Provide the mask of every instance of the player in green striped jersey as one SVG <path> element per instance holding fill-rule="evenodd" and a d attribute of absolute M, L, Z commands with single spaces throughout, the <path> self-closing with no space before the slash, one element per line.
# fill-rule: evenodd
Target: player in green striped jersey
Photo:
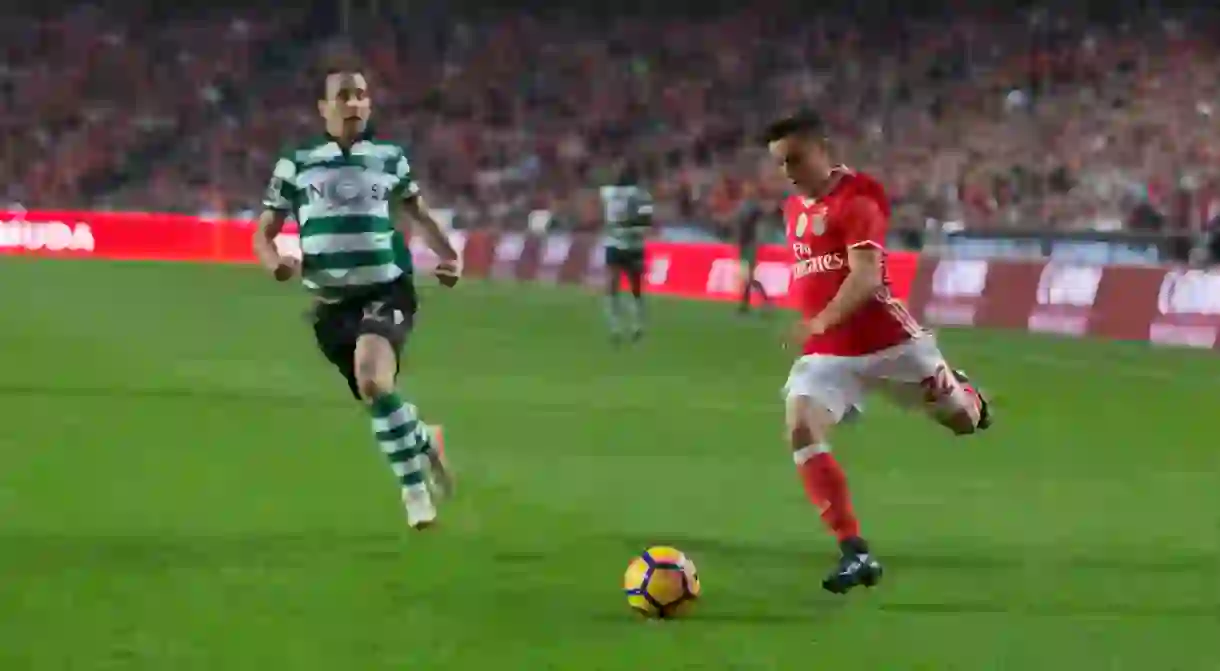
<path fill-rule="evenodd" d="M 396 385 L 400 354 L 411 329 L 417 304 L 405 238 L 397 236 L 402 215 L 415 225 L 441 260 L 436 274 L 444 286 L 454 286 L 460 275 L 458 256 L 427 207 L 403 147 L 376 138 L 366 129 L 371 110 L 368 85 L 361 69 L 349 63 L 326 71 L 324 95 L 317 103 L 327 134 L 287 152 L 276 162 L 253 243 L 260 262 L 281 282 L 298 276 L 314 298 L 313 328 L 319 348 L 346 378 L 351 392 L 367 406 L 376 438 L 399 481 L 409 525 L 414 528 L 427 528 L 436 520 L 433 482 L 446 492 L 453 487 L 449 472 L 415 406 L 401 398 Z M 299 224 L 302 259 L 281 256 L 274 241 L 290 215 Z"/>
<path fill-rule="evenodd" d="M 652 226 L 653 202 L 651 194 L 639 184 L 639 178 L 634 169 L 629 166 L 624 168 L 615 183 L 600 187 L 599 195 L 603 208 L 603 220 L 605 228 L 605 266 L 607 275 L 606 296 L 606 314 L 612 338 L 615 342 L 620 341 L 625 326 L 631 340 L 637 340 L 643 335 L 644 322 L 643 282 L 645 270 L 645 243 Z M 626 278 L 632 298 L 624 304 L 621 300 L 620 283 Z"/>

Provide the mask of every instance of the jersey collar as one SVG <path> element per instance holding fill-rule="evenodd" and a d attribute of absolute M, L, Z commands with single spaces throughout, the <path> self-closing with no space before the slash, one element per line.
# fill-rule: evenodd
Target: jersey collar
<path fill-rule="evenodd" d="M 832 167 L 830 173 L 830 179 L 821 193 L 815 197 L 810 197 L 800 193 L 801 202 L 803 207 L 810 207 L 831 194 L 841 183 L 844 178 L 856 174 L 852 170 L 845 165 L 841 164 Z"/>
<path fill-rule="evenodd" d="M 356 136 L 353 143 L 372 140 L 374 137 L 374 130 L 371 120 L 362 132 Z M 339 145 L 339 138 L 326 131 L 324 131 L 323 137 L 329 142 L 333 142 Z"/>

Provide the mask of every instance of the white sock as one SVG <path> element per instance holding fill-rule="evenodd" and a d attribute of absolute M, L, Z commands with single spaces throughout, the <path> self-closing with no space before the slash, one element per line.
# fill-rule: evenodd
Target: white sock
<path fill-rule="evenodd" d="M 820 454 L 830 453 L 831 449 L 830 445 L 826 443 L 819 443 L 804 447 L 793 452 L 794 463 L 799 466 L 803 464 Z"/>

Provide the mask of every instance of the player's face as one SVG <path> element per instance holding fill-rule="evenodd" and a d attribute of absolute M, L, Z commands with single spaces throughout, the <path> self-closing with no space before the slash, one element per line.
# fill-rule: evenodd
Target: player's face
<path fill-rule="evenodd" d="M 318 103 L 319 111 L 325 120 L 328 131 L 334 135 L 356 134 L 364 130 L 371 112 L 371 106 L 366 79 L 361 73 L 336 73 L 328 75 L 326 83 L 326 98 Z"/>
<path fill-rule="evenodd" d="M 779 139 L 769 144 L 769 152 L 778 163 L 784 175 L 802 192 L 811 194 L 820 190 L 830 171 L 829 157 L 823 144 L 815 139 L 794 135 Z"/>

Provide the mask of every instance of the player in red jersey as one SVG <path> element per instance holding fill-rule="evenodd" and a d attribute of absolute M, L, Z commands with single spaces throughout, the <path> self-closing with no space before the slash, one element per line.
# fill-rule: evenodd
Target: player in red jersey
<path fill-rule="evenodd" d="M 784 386 L 787 426 L 795 462 L 808 497 L 838 540 L 843 559 L 822 584 L 829 591 L 840 594 L 860 585 L 873 586 L 883 571 L 860 532 L 844 473 L 831 451 L 829 437 L 832 428 L 859 407 L 864 393 L 873 389 L 889 394 L 904 405 L 926 408 L 935 419 L 959 436 L 987 428 L 991 421 L 986 401 L 961 373 L 949 368 L 932 335 L 922 329 L 889 290 L 884 243 L 890 210 L 884 189 L 875 179 L 834 163 L 822 120 L 815 114 L 803 114 L 774 122 L 763 137 L 769 150 L 797 191 L 783 205 L 787 239 L 793 254 L 793 289 L 798 297 L 802 316 L 793 337 L 801 351 Z"/>

